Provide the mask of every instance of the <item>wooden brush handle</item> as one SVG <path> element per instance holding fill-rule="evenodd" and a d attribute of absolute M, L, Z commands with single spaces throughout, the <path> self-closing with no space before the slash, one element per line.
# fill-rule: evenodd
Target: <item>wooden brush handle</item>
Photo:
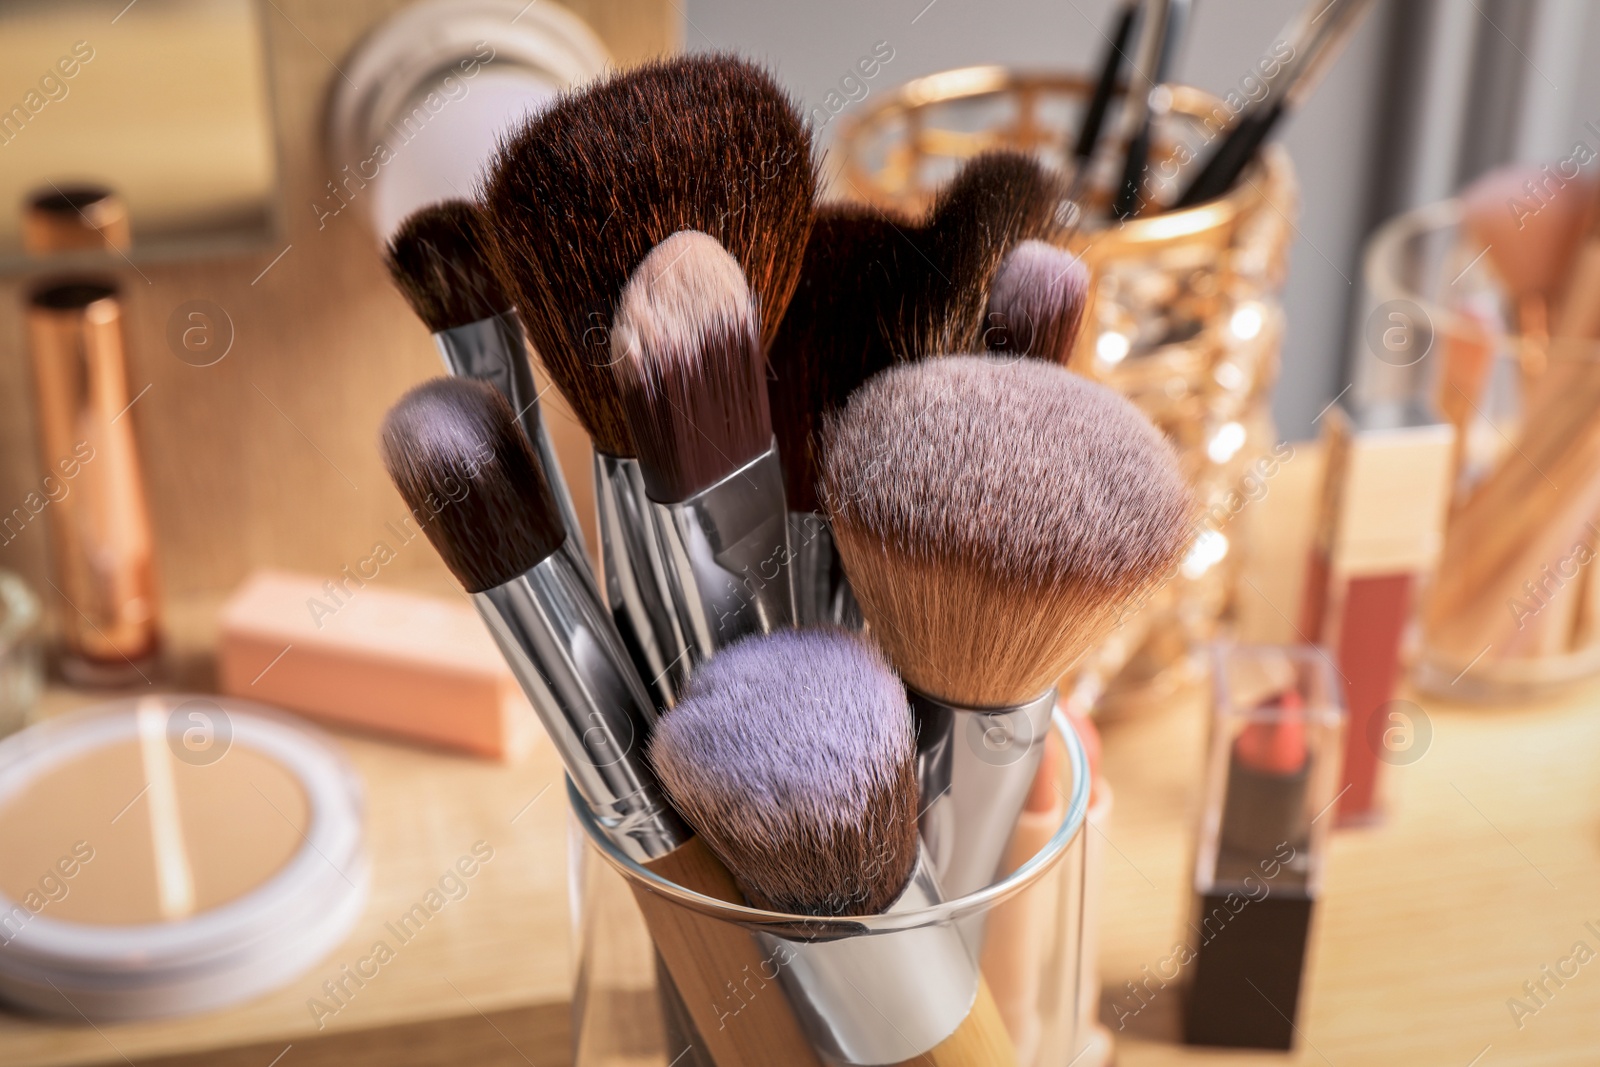
<path fill-rule="evenodd" d="M 937 1046 L 923 1054 L 901 1062 L 895 1067 L 1018 1067 L 1016 1052 L 986 981 L 980 981 L 976 999 L 966 1019 L 957 1030 Z"/>
<path fill-rule="evenodd" d="M 821 1067 L 775 977 L 775 965 L 768 962 L 754 938 L 742 928 L 690 910 L 634 882 L 633 894 L 656 946 L 711 1057 L 719 1067 Z M 697 837 L 668 855 L 642 864 L 654 873 L 682 887 L 731 903 L 744 903 L 732 876 Z"/>

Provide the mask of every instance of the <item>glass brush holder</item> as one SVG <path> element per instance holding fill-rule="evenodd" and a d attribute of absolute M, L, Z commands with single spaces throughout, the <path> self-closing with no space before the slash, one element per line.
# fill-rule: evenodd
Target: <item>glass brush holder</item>
<path fill-rule="evenodd" d="M 1436 564 L 1419 609 L 1412 682 L 1423 692 L 1452 700 L 1496 703 L 1551 693 L 1600 674 L 1600 576 L 1600 486 L 1600 341 L 1550 328 L 1542 296 L 1536 308 L 1472 229 L 1462 200 L 1452 199 L 1416 208 L 1385 223 L 1369 242 L 1364 261 L 1363 319 L 1353 355 L 1355 396 L 1370 403 L 1403 398 L 1455 427 L 1450 507 Z"/>
<path fill-rule="evenodd" d="M 1217 637 L 1234 615 L 1248 549 L 1238 514 L 1263 495 L 1285 457 L 1269 410 L 1283 339 L 1282 291 L 1299 195 L 1288 153 L 1272 145 L 1227 195 L 1181 212 L 1150 209 L 1126 223 L 1107 221 L 1103 209 L 1119 179 L 1123 154 L 1115 136 L 1107 136 L 1086 182 L 1084 221 L 1068 243 L 1091 270 L 1090 299 L 1070 367 L 1114 388 L 1134 402 L 1172 440 L 1203 509 L 1195 545 L 1176 575 L 1086 660 L 1077 682 L 1100 714 L 1137 710 L 1204 681 L 1201 647 Z M 1070 169 L 1067 153 L 1094 83 L 1089 77 L 985 66 L 945 71 L 914 80 L 860 108 L 842 127 L 838 140 L 844 160 L 839 192 L 911 213 L 920 212 L 967 158 L 1000 147 L 1031 153 L 1047 165 Z M 1167 107 L 1154 120 L 1147 200 L 1155 206 L 1169 202 L 1207 156 L 1232 117 L 1221 99 L 1191 87 L 1172 86 Z"/>
<path fill-rule="evenodd" d="M 572 868 L 577 969 L 573 1002 L 574 1064 L 578 1067 L 666 1067 L 670 1064 L 749 1067 L 713 1051 L 741 1027 L 740 1040 L 758 1045 L 767 1064 L 825 1064 L 846 1067 L 922 1062 L 951 1067 L 1041 1067 L 1071 1062 L 1090 1035 L 1079 1033 L 1082 969 L 1085 835 L 1090 783 L 1085 750 L 1063 714 L 1057 711 L 1048 743 L 1062 746 L 1056 781 L 1059 802 L 1038 850 L 1001 879 L 967 897 L 934 903 L 916 901 L 917 874 L 901 903 L 880 916 L 810 917 L 779 914 L 716 900 L 662 879 L 627 857 L 612 844 L 569 783 L 574 849 Z M 653 929 L 692 929 L 712 939 L 736 932 L 750 962 L 725 974 L 715 968 L 697 990 L 672 979 L 662 961 L 668 942 L 653 942 L 638 902 L 649 893 Z M 983 1042 L 961 1040 L 979 1016 L 995 1021 Z M 767 1025 L 777 1016 L 794 1020 L 802 1039 L 784 1038 L 796 1031 Z"/>

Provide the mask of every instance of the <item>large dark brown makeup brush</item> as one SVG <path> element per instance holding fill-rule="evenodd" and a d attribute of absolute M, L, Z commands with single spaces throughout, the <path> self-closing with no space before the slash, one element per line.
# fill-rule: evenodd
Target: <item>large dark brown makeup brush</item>
<path fill-rule="evenodd" d="M 702 55 L 655 61 L 573 91 L 509 137 L 492 164 L 484 197 L 493 225 L 496 266 L 511 291 L 541 362 L 588 429 L 596 447 L 596 481 L 607 592 L 625 635 L 633 633 L 664 703 L 671 703 L 670 650 L 685 644 L 666 595 L 633 444 L 615 387 L 610 329 L 622 289 L 650 249 L 681 229 L 697 229 L 715 238 L 741 263 L 764 317 L 763 343 L 770 340 L 795 284 L 811 222 L 816 173 L 808 130 L 795 103 L 764 70 L 732 56 Z"/>
<path fill-rule="evenodd" d="M 868 916 L 934 907 L 944 899 L 917 838 L 916 740 L 903 686 L 875 647 L 859 635 L 828 628 L 751 637 L 725 649 L 696 675 L 679 705 L 664 716 L 651 742 L 650 757 L 670 795 L 758 907 L 796 916 Z M 820 925 L 789 938 L 762 933 L 783 963 L 778 975 L 819 1053 L 830 1063 L 871 1065 L 912 1062 L 944 1067 L 988 1067 L 1016 1063 L 1011 1041 L 959 931 L 947 922 L 874 934 L 866 923 L 854 937 Z"/>
<path fill-rule="evenodd" d="M 537 453 L 577 555 L 585 558 L 581 529 L 557 456 L 543 421 L 520 322 L 511 299 L 495 276 L 489 259 L 486 221 L 477 206 L 465 200 L 448 200 L 421 209 L 407 218 L 388 243 L 384 259 L 396 286 L 432 334 L 449 374 L 488 382 L 506 397 Z"/>
<path fill-rule="evenodd" d="M 772 434 L 758 308 L 739 263 L 715 239 L 689 229 L 668 237 L 641 262 L 620 297 L 612 334 L 620 394 L 637 450 L 647 495 L 654 504 L 669 588 L 687 644 L 683 676 L 737 638 L 793 624 L 783 476 Z"/>
<path fill-rule="evenodd" d="M 1080 259 L 1068 251 L 1035 239 L 1017 244 L 1004 258 L 990 293 L 984 342 L 988 350 L 998 356 L 1028 356 L 1067 366 L 1081 325 L 1089 292 L 1089 271 Z"/>
<path fill-rule="evenodd" d="M 381 441 L 385 465 L 409 508 L 431 516 L 423 530 L 478 609 L 541 720 L 574 786 L 622 853 L 677 885 L 736 904 L 743 899 L 728 873 L 667 802 L 643 753 L 656 712 L 596 594 L 561 547 L 567 538 L 544 476 L 506 400 L 485 382 L 439 378 L 404 395 L 385 419 Z M 640 887 L 634 893 L 656 945 L 709 1051 L 721 1066 L 817 1067 L 788 1003 L 781 997 L 753 998 L 728 1023 L 718 1009 L 730 978 L 760 967 L 764 958 L 753 938 L 735 926 L 698 916 Z"/>
<path fill-rule="evenodd" d="M 868 623 L 911 689 L 918 721 L 924 833 L 947 894 L 963 895 L 990 883 L 1033 777 L 1061 675 L 1114 625 L 1124 607 L 1158 584 L 1179 559 L 1190 537 L 1191 498 L 1171 447 L 1131 404 L 1110 390 L 1045 361 L 953 356 L 892 368 L 857 391 L 826 433 L 822 491 L 842 558 Z"/>
<path fill-rule="evenodd" d="M 783 470 L 789 511 L 790 567 L 798 625 L 830 623 L 860 628 L 859 613 L 837 557 L 817 493 L 822 418 L 840 407 L 856 387 L 895 361 L 888 333 L 887 311 L 902 298 L 903 256 L 916 254 L 907 235 L 917 229 L 908 219 L 859 204 L 821 205 L 807 245 L 798 285 L 769 351 L 769 404 Z"/>

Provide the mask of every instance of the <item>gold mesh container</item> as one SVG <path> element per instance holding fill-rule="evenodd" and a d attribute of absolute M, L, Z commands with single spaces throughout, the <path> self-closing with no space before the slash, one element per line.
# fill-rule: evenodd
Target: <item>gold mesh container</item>
<path fill-rule="evenodd" d="M 1170 581 L 1108 640 L 1078 680 L 1079 699 L 1093 699 L 1108 713 L 1162 696 L 1194 681 L 1202 668 L 1195 651 L 1231 618 L 1245 546 L 1236 516 L 1260 496 L 1275 469 L 1276 434 L 1269 407 L 1283 340 L 1282 290 L 1297 208 L 1297 184 L 1286 152 L 1272 146 L 1229 194 L 1205 205 L 1107 225 L 1098 221 L 1117 167 L 1100 167 L 1085 180 L 1087 212 L 1070 245 L 1091 270 L 1091 299 L 1071 367 L 1117 389 L 1136 403 L 1175 444 L 1204 510 L 1193 549 Z M 918 213 L 966 158 L 996 147 L 1028 151 L 1050 165 L 1069 168 L 1068 145 L 1093 84 L 1085 77 L 985 66 L 946 71 L 914 80 L 862 109 L 841 126 L 838 149 L 844 160 L 832 193 Z M 1233 118 L 1224 101 L 1194 88 L 1173 86 L 1155 124 L 1146 198 L 1159 204 L 1171 198 Z M 1098 162 L 1120 166 L 1121 155 L 1107 140 Z"/>

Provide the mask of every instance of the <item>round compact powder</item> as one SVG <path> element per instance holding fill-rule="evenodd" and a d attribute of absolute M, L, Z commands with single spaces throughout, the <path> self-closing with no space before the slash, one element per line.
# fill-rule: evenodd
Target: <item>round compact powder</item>
<path fill-rule="evenodd" d="M 135 1018 L 204 1010 L 243 999 L 290 980 L 337 946 L 362 912 L 367 886 L 360 783 L 338 749 L 312 728 L 262 706 L 224 698 L 172 696 L 118 702 L 48 721 L 0 742 L 0 959 L 0 996 L 37 1011 L 95 1018 Z"/>

